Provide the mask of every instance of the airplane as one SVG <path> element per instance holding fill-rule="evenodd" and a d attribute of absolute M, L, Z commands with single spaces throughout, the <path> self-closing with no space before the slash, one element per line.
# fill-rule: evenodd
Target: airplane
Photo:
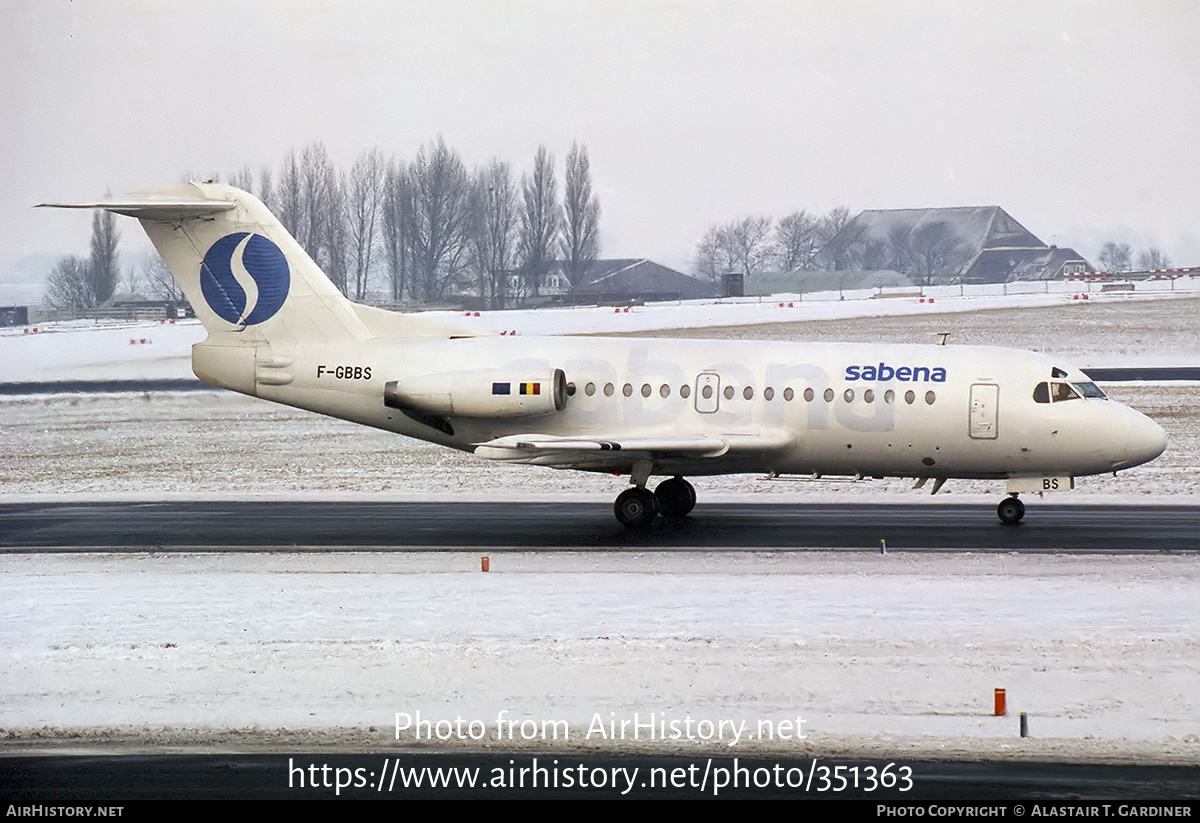
<path fill-rule="evenodd" d="M 1004 479 L 1008 495 L 996 507 L 1002 524 L 1019 524 L 1026 510 L 1019 494 L 1072 489 L 1076 477 L 1120 471 L 1155 459 L 1166 447 L 1166 433 L 1146 416 L 1108 398 L 1085 373 L 1044 354 L 984 346 L 502 336 L 354 303 L 345 298 L 264 204 L 244 190 L 210 183 L 189 183 L 85 203 L 46 203 L 42 207 L 101 209 L 138 218 L 202 322 L 208 337 L 193 347 L 193 372 L 214 386 L 462 450 L 490 460 L 625 475 L 631 484 L 614 502 L 615 517 L 627 528 L 645 528 L 657 518 L 680 521 L 696 506 L 696 491 L 686 477 L 737 474 L 915 478 L 915 489 L 932 479 L 935 494 L 948 479 Z M 651 477 L 665 477 L 650 491 Z"/>

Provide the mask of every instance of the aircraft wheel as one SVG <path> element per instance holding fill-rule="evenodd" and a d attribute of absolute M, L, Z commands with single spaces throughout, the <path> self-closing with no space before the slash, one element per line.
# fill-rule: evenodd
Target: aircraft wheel
<path fill-rule="evenodd" d="M 1024 505 L 1017 497 L 1009 497 L 1004 500 L 998 505 L 997 510 L 998 515 L 1002 522 L 1010 525 L 1014 525 L 1020 522 L 1024 515 L 1025 511 Z"/>
<path fill-rule="evenodd" d="M 649 525 L 658 514 L 658 501 L 654 494 L 644 488 L 633 487 L 626 490 L 619 495 L 614 505 L 614 512 L 619 522 L 627 528 L 640 528 Z"/>
<path fill-rule="evenodd" d="M 693 509 L 696 502 L 696 495 L 694 487 L 685 479 L 681 477 L 674 477 L 659 484 L 654 493 L 657 503 L 658 511 L 666 518 L 683 518 Z"/>

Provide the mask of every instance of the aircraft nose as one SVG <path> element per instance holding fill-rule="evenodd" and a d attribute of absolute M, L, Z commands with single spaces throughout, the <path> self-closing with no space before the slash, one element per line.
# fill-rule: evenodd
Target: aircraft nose
<path fill-rule="evenodd" d="M 1156 423 L 1144 415 L 1135 412 L 1133 417 L 1127 422 L 1122 451 L 1122 458 L 1114 463 L 1113 470 L 1132 467 L 1151 461 L 1163 453 L 1167 444 L 1166 432 Z"/>

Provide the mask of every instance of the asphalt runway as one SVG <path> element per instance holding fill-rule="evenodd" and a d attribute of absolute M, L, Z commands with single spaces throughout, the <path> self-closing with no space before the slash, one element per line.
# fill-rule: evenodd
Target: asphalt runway
<path fill-rule="evenodd" d="M 163 551 L 393 550 L 416 551 L 447 550 L 803 550 L 822 549 L 879 551 L 884 540 L 888 551 L 922 551 L 1197 552 L 1200 548 L 1200 505 L 1060 505 L 1029 499 L 1025 520 L 1018 526 L 1001 525 L 991 504 L 700 504 L 684 522 L 670 525 L 660 519 L 643 532 L 628 532 L 616 522 L 610 505 L 599 503 L 498 503 L 216 502 L 0 504 L 0 551 Z"/>

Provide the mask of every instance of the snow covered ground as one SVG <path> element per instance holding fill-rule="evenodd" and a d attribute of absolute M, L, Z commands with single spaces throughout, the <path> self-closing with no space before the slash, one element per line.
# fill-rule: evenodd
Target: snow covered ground
<path fill-rule="evenodd" d="M 480 573 L 478 556 L 465 554 L 3 555 L 3 725 L 12 742 L 63 736 L 89 745 L 114 739 L 147 744 L 208 743 L 364 747 L 395 745 L 395 713 L 431 720 L 479 720 L 488 731 L 482 741 L 420 741 L 429 748 L 500 748 L 796 754 L 871 753 L 893 756 L 1013 756 L 1190 761 L 1200 754 L 1200 699 L 1195 689 L 1200 648 L 1199 569 L 1192 557 L 818 554 L 586 553 L 492 555 L 492 572 Z M 740 740 L 648 740 L 609 740 L 588 732 L 594 721 L 650 717 L 747 725 Z M 503 711 L 540 729 L 528 740 L 494 740 L 495 720 Z M 992 718 L 993 689 L 1007 688 L 1009 716 Z M 761 740 L 766 730 L 799 719 L 791 739 Z M 569 740 L 543 739 L 542 723 L 567 722 Z M 1018 738 L 1019 711 L 1029 712 L 1031 738 Z M 407 731 L 398 744 L 417 743 Z"/>
<path fill-rule="evenodd" d="M 488 575 L 466 554 L 1 555 L 0 569 L 0 733 L 14 746 L 50 741 L 168 745 L 201 742 L 237 747 L 394 745 L 395 713 L 482 721 L 491 732 L 497 715 L 569 725 L 571 740 L 433 741 L 428 747 L 697 751 L 1106 758 L 1195 762 L 1199 756 L 1200 567 L 1195 556 L 1061 556 L 774 553 L 738 554 L 583 553 L 494 555 Z M 491 464 L 457 453 L 222 392 L 137 395 L 44 395 L 0 400 L 0 500 L 195 497 L 570 497 L 610 499 L 620 484 L 613 478 Z M 791 339 L 926 339 L 934 331 L 951 330 L 953 342 L 986 342 L 1059 352 L 1084 365 L 1200 364 L 1200 300 L 1063 300 L 1056 304 L 1016 308 L 1003 297 L 971 304 L 992 310 L 956 314 L 907 300 L 804 301 L 833 313 L 801 326 L 743 327 L 740 315 L 795 320 L 801 304 L 708 307 L 707 335 L 783 335 Z M 199 327 L 183 325 L 0 336 L 0 380 L 178 378 Z M 1109 386 L 1111 394 L 1157 418 L 1172 439 L 1163 458 L 1119 477 L 1084 480 L 1072 501 L 1128 495 L 1178 500 L 1199 493 L 1198 386 Z M 593 720 L 648 718 L 745 722 L 751 733 L 803 717 L 804 739 L 613 741 L 585 735 Z M 925 499 L 902 482 L 827 485 L 776 483 L 749 476 L 698 482 L 702 500 L 769 494 L 772 500 Z M 544 313 L 537 320 L 491 314 L 464 320 L 518 328 L 562 331 L 634 331 L 610 326 L 635 317 L 663 329 L 672 309 Z M 996 484 L 950 483 L 950 499 L 996 496 Z M 991 718 L 992 689 L 1008 689 L 1009 717 Z M 1030 712 L 1031 738 L 1016 737 L 1018 711 Z M 878 305 L 901 316 L 873 317 Z"/>

